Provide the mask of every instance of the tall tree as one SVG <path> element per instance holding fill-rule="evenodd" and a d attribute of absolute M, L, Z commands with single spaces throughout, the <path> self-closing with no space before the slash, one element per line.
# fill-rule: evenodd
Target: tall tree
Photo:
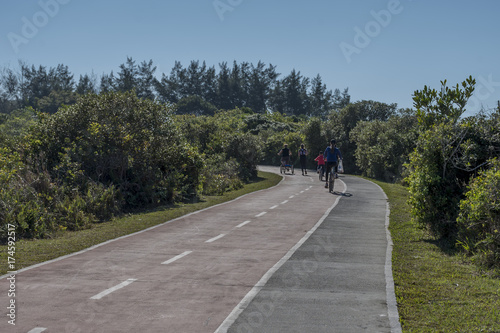
<path fill-rule="evenodd" d="M 285 92 L 286 100 L 286 104 L 284 112 L 288 115 L 307 115 L 310 109 L 308 96 L 307 91 L 309 84 L 309 79 L 304 77 L 298 71 L 297 73 L 294 68 L 291 73 L 283 80 Z"/>
<path fill-rule="evenodd" d="M 320 77 L 319 73 L 316 77 L 311 80 L 311 85 L 310 102 L 311 110 L 310 115 L 314 116 L 318 116 L 324 118 L 333 107 L 332 96 L 333 95 L 331 91 L 327 91 L 326 85 L 322 81 L 321 75 Z"/>
<path fill-rule="evenodd" d="M 138 66 L 137 70 L 136 93 L 139 98 L 154 100 L 155 96 L 154 91 L 155 79 L 154 74 L 157 67 L 153 65 L 153 61 L 151 60 L 148 62 L 144 61 Z"/>
<path fill-rule="evenodd" d="M 79 81 L 77 85 L 75 90 L 77 94 L 83 95 L 95 93 L 97 92 L 97 87 L 96 78 L 94 73 L 93 72 L 90 76 L 87 74 L 83 75 L 80 75 Z"/>
<path fill-rule="evenodd" d="M 139 72 L 134 60 L 130 57 L 127 57 L 126 63 L 119 66 L 120 70 L 117 74 L 118 75 L 115 79 L 114 84 L 116 90 L 120 92 L 126 92 L 131 90 L 137 87 L 138 77 Z"/>
<path fill-rule="evenodd" d="M 232 103 L 231 96 L 230 71 L 226 62 L 224 62 L 219 64 L 220 69 L 218 77 L 218 102 L 216 106 L 222 109 L 231 109 L 235 107 Z"/>
<path fill-rule="evenodd" d="M 115 90 L 114 84 L 115 80 L 114 75 L 112 70 L 110 74 L 103 74 L 101 77 L 100 86 L 99 91 L 102 93 L 106 93 L 111 92 Z"/>

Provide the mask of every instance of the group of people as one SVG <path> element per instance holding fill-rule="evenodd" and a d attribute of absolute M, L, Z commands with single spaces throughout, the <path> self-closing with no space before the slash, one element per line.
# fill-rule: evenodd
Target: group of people
<path fill-rule="evenodd" d="M 318 169 L 320 173 L 326 171 L 326 180 L 325 187 L 328 187 L 328 179 L 331 168 L 335 168 L 335 175 L 338 171 L 338 167 L 339 163 L 342 159 L 341 153 L 338 147 L 336 147 L 336 140 L 332 139 L 329 146 L 324 151 L 320 151 L 319 154 L 315 159 L 318 164 Z M 302 171 L 302 175 L 307 175 L 306 160 L 306 156 L 309 154 L 303 143 L 297 153 L 298 154 L 300 161 Z M 277 154 L 281 156 L 281 163 L 284 165 L 290 165 L 290 150 L 287 144 L 283 145 L 285 146 Z"/>

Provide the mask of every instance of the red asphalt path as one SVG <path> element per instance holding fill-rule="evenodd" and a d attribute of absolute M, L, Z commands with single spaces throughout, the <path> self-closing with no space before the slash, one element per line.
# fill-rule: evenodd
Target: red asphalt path
<path fill-rule="evenodd" d="M 333 205 L 338 196 L 329 194 L 314 173 L 307 176 L 287 174 L 279 185 L 175 220 L 133 235 L 112 241 L 80 253 L 18 272 L 15 277 L 15 326 L 9 323 L 9 281 L 5 275 L 0 282 L 0 332 L 46 333 L 107 332 L 214 332 L 269 269 L 284 257 L 324 215 Z M 335 190 L 342 191 L 344 184 L 338 180 Z M 263 171 L 279 172 L 278 168 L 270 167 Z"/>

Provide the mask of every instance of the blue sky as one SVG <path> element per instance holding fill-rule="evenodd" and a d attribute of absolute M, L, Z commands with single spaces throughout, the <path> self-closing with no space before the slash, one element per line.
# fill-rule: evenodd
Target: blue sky
<path fill-rule="evenodd" d="M 14 1 L 2 1 L 0 16 L 0 66 L 16 68 L 19 59 L 34 65 L 55 66 L 60 63 L 67 65 L 77 81 L 80 74 L 95 72 L 97 76 L 114 71 L 130 57 L 139 62 L 152 59 L 157 68 L 157 74 L 169 73 L 177 59 L 186 67 L 192 60 L 206 61 L 208 67 L 223 62 L 262 62 L 277 66 L 277 72 L 287 76 L 293 68 L 310 78 L 319 74 L 330 90 L 349 88 L 352 101 L 373 100 L 388 103 L 397 103 L 399 107 L 412 107 L 412 94 L 426 85 L 439 89 L 441 80 L 447 79 L 452 86 L 471 75 L 477 79 L 476 93 L 469 103 L 467 114 L 473 114 L 483 106 L 487 109 L 495 107 L 500 95 L 499 37 L 500 33 L 500 1 L 431 0 L 311 0 L 307 1 L 289 0 L 144 0 L 56 0 Z"/>

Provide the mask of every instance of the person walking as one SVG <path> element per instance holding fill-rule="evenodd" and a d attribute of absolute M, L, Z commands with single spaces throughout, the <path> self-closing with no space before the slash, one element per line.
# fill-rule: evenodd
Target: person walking
<path fill-rule="evenodd" d="M 325 188 L 328 188 L 328 179 L 331 168 L 334 168 L 334 173 L 336 174 L 338 170 L 338 164 L 341 159 L 342 161 L 342 156 L 340 151 L 336 146 L 336 140 L 332 139 L 329 146 L 324 151 L 323 155 L 326 161 L 326 179 Z"/>
<path fill-rule="evenodd" d="M 308 152 L 306 148 L 305 150 L 305 145 L 303 144 L 301 144 L 301 148 L 299 149 L 298 154 L 299 155 L 302 172 L 302 175 L 304 175 L 304 172 L 307 176 L 306 162 L 307 162 L 306 156 L 307 158 Z"/>

